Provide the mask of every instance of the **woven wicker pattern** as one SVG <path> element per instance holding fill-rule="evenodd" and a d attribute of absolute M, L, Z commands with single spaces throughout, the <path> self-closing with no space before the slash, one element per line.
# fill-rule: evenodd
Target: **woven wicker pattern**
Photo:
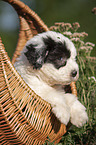
<path fill-rule="evenodd" d="M 13 63 L 17 60 L 16 59 L 20 54 L 20 52 L 23 48 L 27 40 L 31 39 L 30 38 L 38 33 L 45 31 L 48 31 L 48 28 L 38 16 L 35 12 L 34 12 L 27 6 L 23 3 L 18 0 L 3 0 L 9 3 L 14 7 L 18 14 L 20 21 L 20 30 L 19 37 L 16 50 L 13 57 L 12 62 L 11 64 L 11 62 L 6 52 L 3 44 L 0 38 L 0 144 L 2 145 L 11 144 L 30 145 L 43 144 L 47 139 L 47 137 L 49 137 L 51 141 L 55 141 L 55 144 L 59 142 L 62 136 L 66 131 L 66 126 L 60 123 L 58 120 L 51 111 L 51 106 L 47 102 L 43 100 L 30 89 L 16 71 L 12 64 Z M 72 82 L 70 86 L 73 94 L 77 95 L 76 87 L 74 82 Z"/>

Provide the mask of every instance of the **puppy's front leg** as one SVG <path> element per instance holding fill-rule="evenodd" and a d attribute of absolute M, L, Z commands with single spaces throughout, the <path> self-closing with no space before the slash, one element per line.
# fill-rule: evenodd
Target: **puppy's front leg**
<path fill-rule="evenodd" d="M 66 125 L 67 125 L 70 119 L 70 110 L 68 106 L 66 104 L 64 96 L 62 95 L 63 94 L 57 91 L 50 91 L 52 92 L 48 93 L 46 98 L 44 98 L 46 101 L 50 103 L 52 107 L 52 111 L 60 121 L 61 122 Z"/>
<path fill-rule="evenodd" d="M 80 103 L 75 95 L 71 94 L 67 93 L 69 94 L 65 94 L 65 97 L 67 105 L 70 107 L 70 113 L 71 119 L 71 123 L 77 126 L 77 127 L 81 127 L 82 126 L 88 121 L 88 117 L 86 112 L 86 108 Z"/>

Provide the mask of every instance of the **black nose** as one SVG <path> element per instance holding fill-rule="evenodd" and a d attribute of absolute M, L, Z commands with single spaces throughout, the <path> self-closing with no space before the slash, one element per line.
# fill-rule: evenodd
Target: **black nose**
<path fill-rule="evenodd" d="M 77 71 L 75 70 L 73 70 L 71 74 L 73 78 L 74 77 L 77 75 Z"/>

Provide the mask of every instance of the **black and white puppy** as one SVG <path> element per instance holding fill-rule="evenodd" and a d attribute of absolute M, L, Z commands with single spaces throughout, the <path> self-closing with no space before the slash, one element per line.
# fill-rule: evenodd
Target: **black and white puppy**
<path fill-rule="evenodd" d="M 85 124 L 88 119 L 87 113 L 85 112 L 86 108 L 78 101 L 76 96 L 70 93 L 65 93 L 63 88 L 62 90 L 62 85 L 67 85 L 71 83 L 72 81 L 76 81 L 78 79 L 79 75 L 79 70 L 78 66 L 76 62 L 76 50 L 72 42 L 66 37 L 59 33 L 51 31 L 47 31 L 49 32 L 44 32 L 35 36 L 26 43 L 26 45 L 21 53 L 21 55 L 18 59 L 18 60 L 14 65 L 17 70 L 22 77 L 32 90 L 34 90 L 36 94 L 37 94 L 45 100 L 51 104 L 53 113 L 54 113 L 59 120 L 66 125 L 69 121 L 70 120 L 72 124 L 77 125 L 75 126 L 80 127 L 84 124 Z"/>

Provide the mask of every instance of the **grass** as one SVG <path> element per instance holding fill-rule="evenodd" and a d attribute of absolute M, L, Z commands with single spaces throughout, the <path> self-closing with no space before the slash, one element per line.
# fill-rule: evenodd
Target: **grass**
<path fill-rule="evenodd" d="M 85 38 L 89 35 L 87 33 L 83 32 L 79 33 L 77 32 L 79 27 L 80 27 L 79 23 L 75 23 L 71 25 L 70 23 L 66 23 L 60 22 L 62 23 L 55 23 L 55 25 L 51 27 L 50 26 L 50 30 L 53 30 L 61 33 L 70 38 L 73 42 L 76 47 L 77 51 L 77 62 L 79 65 L 79 78 L 76 84 L 77 88 L 78 96 L 78 98 L 82 104 L 86 107 L 89 119 L 87 124 L 85 124 L 82 128 L 78 128 L 72 125 L 64 136 L 62 136 L 61 142 L 57 144 L 60 145 L 95 145 L 96 143 L 96 103 L 96 97 L 95 99 L 96 91 L 96 57 L 91 57 L 91 52 L 94 46 L 94 44 L 89 42 L 85 42 Z M 45 144 L 51 145 L 55 143 L 50 143 L 50 141 L 47 141 Z"/>

